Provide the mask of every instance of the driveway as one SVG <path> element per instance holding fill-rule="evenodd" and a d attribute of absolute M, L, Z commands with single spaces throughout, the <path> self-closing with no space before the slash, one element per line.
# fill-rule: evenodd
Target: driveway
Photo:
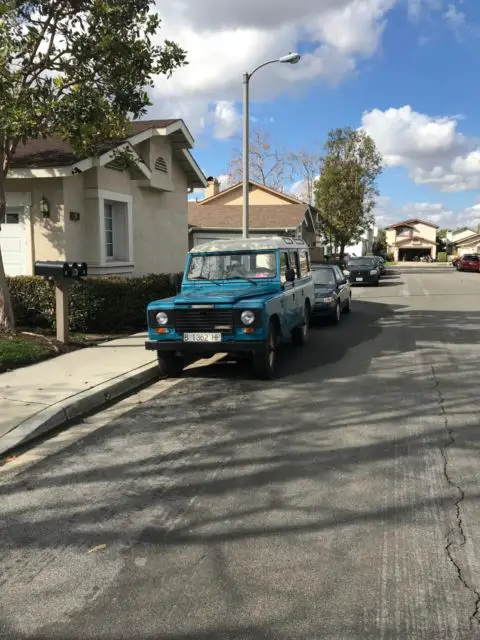
<path fill-rule="evenodd" d="M 268 384 L 250 379 L 249 369 L 227 362 L 196 370 L 164 395 L 152 388 L 106 414 L 100 414 L 27 453 L 17 468 L 0 470 L 0 629 L 8 639 L 63 640 L 151 640 L 251 638 L 345 640 L 388 639 L 451 640 L 480 638 L 480 482 L 479 443 L 480 275 L 455 272 L 452 268 L 422 269 L 398 269 L 376 288 L 353 288 L 352 313 L 337 326 L 313 329 L 307 349 L 284 348 L 279 379 Z"/>

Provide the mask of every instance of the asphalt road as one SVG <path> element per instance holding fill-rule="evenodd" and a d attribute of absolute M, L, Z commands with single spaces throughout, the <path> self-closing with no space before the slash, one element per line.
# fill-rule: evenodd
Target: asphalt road
<path fill-rule="evenodd" d="M 381 287 L 355 289 L 352 313 L 337 327 L 321 327 L 312 331 L 307 349 L 284 348 L 279 377 L 273 384 L 250 380 L 248 369 L 227 362 L 191 371 L 184 381 L 165 390 L 164 382 L 115 408 L 65 432 L 0 470 L 0 638 L 37 640 L 280 639 L 360 640 L 367 639 L 472 640 L 480 637 L 480 467 L 479 444 L 480 274 L 460 274 L 448 268 L 417 268 L 401 271 L 383 280 Z"/>

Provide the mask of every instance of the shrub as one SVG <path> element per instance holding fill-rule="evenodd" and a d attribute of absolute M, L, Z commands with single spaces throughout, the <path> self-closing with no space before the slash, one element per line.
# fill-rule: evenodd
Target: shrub
<path fill-rule="evenodd" d="M 387 261 L 390 262 L 394 262 L 394 254 L 392 253 L 388 253 L 387 256 Z"/>
<path fill-rule="evenodd" d="M 447 262 L 447 253 L 445 252 L 438 252 L 437 255 L 437 261 L 440 262 Z"/>
<path fill-rule="evenodd" d="M 175 285 L 170 275 L 160 274 L 135 278 L 113 277 L 92 277 L 73 284 L 70 289 L 69 313 L 71 331 L 90 333 L 117 332 L 143 330 L 146 326 L 146 305 L 153 300 L 164 298 L 175 294 Z M 39 277 L 25 277 L 21 276 L 8 278 L 17 324 L 22 327 L 33 327 L 55 330 L 55 287 Z"/>

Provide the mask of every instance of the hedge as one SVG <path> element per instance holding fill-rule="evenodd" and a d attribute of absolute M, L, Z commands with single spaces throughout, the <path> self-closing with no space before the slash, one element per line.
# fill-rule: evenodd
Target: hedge
<path fill-rule="evenodd" d="M 146 306 L 151 301 L 175 295 L 175 280 L 178 276 L 161 274 L 135 278 L 113 277 L 91 277 L 71 285 L 69 306 L 70 318 L 70 329 L 75 332 L 90 333 L 117 332 L 143 330 L 146 326 Z M 55 329 L 55 287 L 39 277 L 27 277 L 19 276 L 8 278 L 17 326 L 27 328 Z"/>
<path fill-rule="evenodd" d="M 447 262 L 447 253 L 445 252 L 438 252 L 437 257 L 437 261 L 440 262 Z"/>

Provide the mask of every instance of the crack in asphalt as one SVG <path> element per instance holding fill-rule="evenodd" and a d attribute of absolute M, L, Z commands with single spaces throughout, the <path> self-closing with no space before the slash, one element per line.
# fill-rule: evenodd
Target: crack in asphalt
<path fill-rule="evenodd" d="M 453 432 L 449 425 L 447 412 L 445 408 L 444 399 L 440 386 L 439 380 L 436 374 L 435 367 L 431 365 L 432 376 L 442 419 L 449 439 L 445 446 L 440 448 L 443 461 L 443 474 L 449 485 L 457 492 L 458 496 L 454 503 L 456 514 L 456 518 L 457 528 L 460 535 L 459 547 L 463 547 L 466 543 L 466 539 L 461 512 L 461 504 L 465 497 L 465 493 L 463 489 L 451 479 L 448 469 L 448 449 L 455 444 L 455 440 Z M 456 570 L 458 578 L 465 588 L 470 591 L 475 598 L 475 605 L 474 610 L 470 617 L 470 627 L 473 628 L 474 623 L 480 626 L 480 592 L 470 585 L 464 576 L 462 569 L 455 559 L 452 552 L 452 548 L 455 544 L 455 540 L 450 537 L 455 533 L 450 531 L 447 537 L 447 543 L 445 548 L 448 558 Z"/>

